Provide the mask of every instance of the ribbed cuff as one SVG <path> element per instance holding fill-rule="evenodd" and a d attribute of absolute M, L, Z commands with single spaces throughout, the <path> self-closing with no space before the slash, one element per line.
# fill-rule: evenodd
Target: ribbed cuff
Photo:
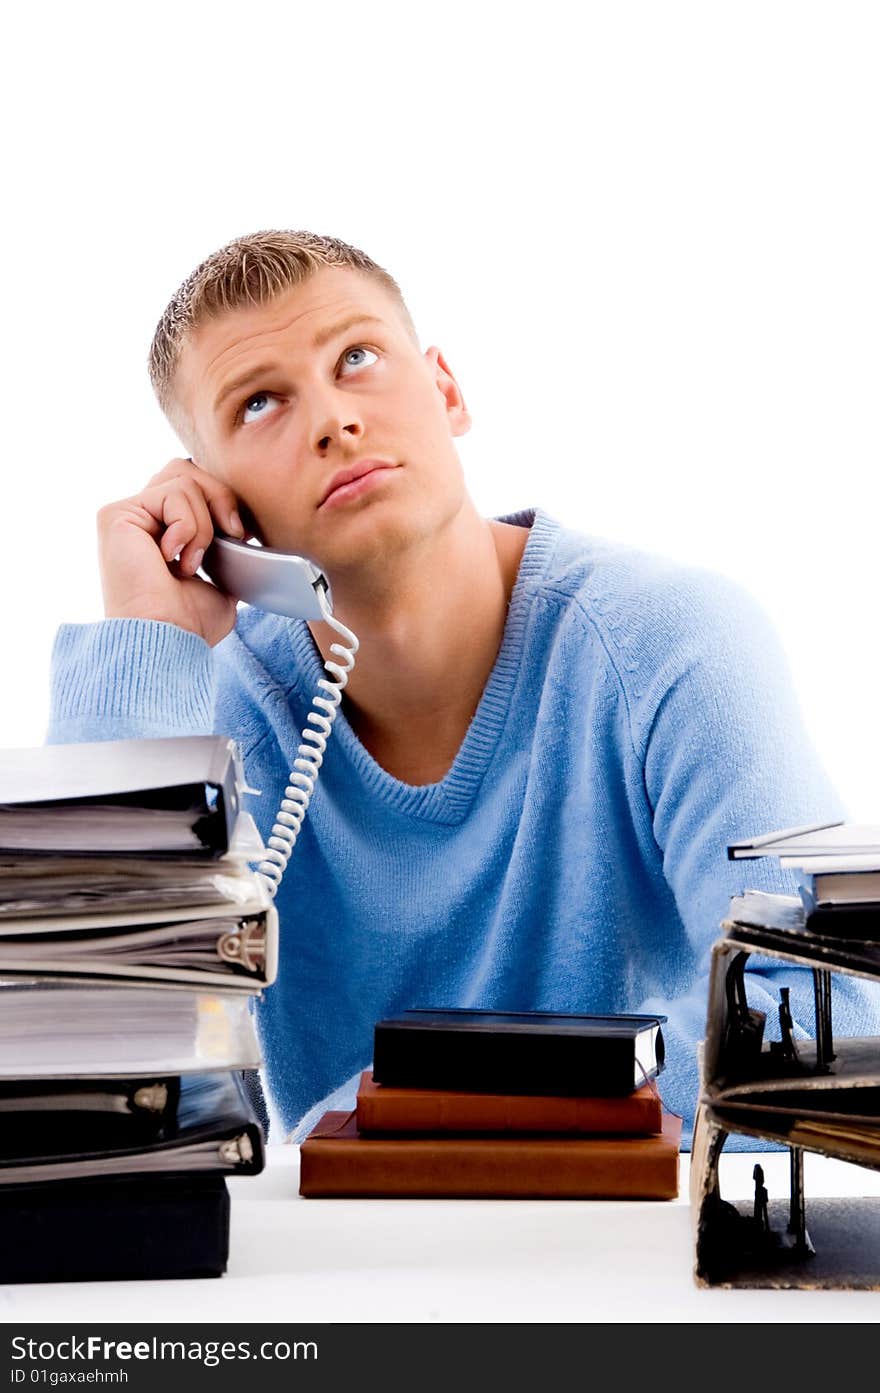
<path fill-rule="evenodd" d="M 214 705 L 214 674 L 211 648 L 201 637 L 170 623 L 141 619 L 109 619 L 87 624 L 62 624 L 55 638 L 50 669 L 51 697 L 47 743 L 212 732 Z"/>

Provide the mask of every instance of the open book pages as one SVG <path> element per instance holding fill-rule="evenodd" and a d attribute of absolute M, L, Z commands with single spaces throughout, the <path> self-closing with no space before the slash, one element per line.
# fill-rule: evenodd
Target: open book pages
<path fill-rule="evenodd" d="M 0 977 L 0 1080 L 159 1076 L 218 1070 L 258 1068 L 262 1062 L 246 993 L 197 991 L 169 984 L 128 986 L 87 981 Z"/>

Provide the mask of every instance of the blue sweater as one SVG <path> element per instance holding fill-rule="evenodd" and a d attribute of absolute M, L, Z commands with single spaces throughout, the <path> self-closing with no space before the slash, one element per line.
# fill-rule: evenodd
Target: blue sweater
<path fill-rule="evenodd" d="M 651 1011 L 668 1014 L 663 1101 L 684 1117 L 687 1146 L 698 1090 L 696 1047 L 704 1032 L 709 951 L 731 896 L 747 886 L 792 891 L 794 883 L 775 863 L 727 861 L 727 842 L 773 829 L 845 815 L 807 740 L 777 639 L 753 599 L 725 578 L 570 531 L 538 510 L 504 519 L 530 528 L 495 665 L 455 762 L 440 783 L 413 787 L 389 775 L 372 759 L 339 712 L 311 806 L 276 900 L 281 922 L 281 973 L 257 1010 L 271 1099 L 285 1127 L 301 1137 L 326 1105 L 351 1105 L 358 1073 L 369 1064 L 376 1020 L 415 1005 L 577 1012 Z M 143 619 L 61 626 L 54 651 L 50 743 L 221 731 L 240 741 L 248 783 L 263 793 L 247 801 L 263 836 L 268 837 L 323 666 L 306 624 L 242 607 L 234 631 L 216 647 L 175 626 Z M 792 983 L 792 1013 L 813 1032 L 811 975 L 754 957 L 748 996 L 775 1030 L 778 982 Z M 839 1035 L 880 1030 L 876 995 L 853 979 L 835 980 L 835 1030 Z"/>

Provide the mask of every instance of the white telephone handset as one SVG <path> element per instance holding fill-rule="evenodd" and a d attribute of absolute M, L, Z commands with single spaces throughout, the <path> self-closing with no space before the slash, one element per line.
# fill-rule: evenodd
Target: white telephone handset
<path fill-rule="evenodd" d="M 328 659 L 323 663 L 331 678 L 322 678 L 298 746 L 298 755 L 267 843 L 269 850 L 257 870 L 274 898 L 288 862 L 314 790 L 326 746 L 359 645 L 356 636 L 333 616 L 329 583 L 321 570 L 302 557 L 234 539 L 218 533 L 203 558 L 201 569 L 221 589 L 258 608 L 287 617 L 325 622 L 345 639 L 345 644 L 331 643 L 331 651 L 342 660 L 339 664 Z"/>
<path fill-rule="evenodd" d="M 220 588 L 249 604 L 278 615 L 309 620 L 323 620 L 327 615 L 321 601 L 326 597 L 328 607 L 332 606 L 329 584 L 320 569 L 304 558 L 259 545 L 230 538 L 220 533 L 215 533 L 214 540 L 207 550 L 201 567 Z"/>

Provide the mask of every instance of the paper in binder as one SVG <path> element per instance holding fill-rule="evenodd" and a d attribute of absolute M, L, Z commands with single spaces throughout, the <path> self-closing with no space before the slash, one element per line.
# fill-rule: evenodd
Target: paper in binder
<path fill-rule="evenodd" d="M 266 851 L 248 815 L 238 815 L 231 845 L 221 859 L 207 861 L 203 858 L 104 857 L 80 855 L 0 856 L 0 929 L 5 921 L 72 914 L 125 913 L 141 910 L 182 909 L 213 904 L 219 913 L 242 907 L 252 899 L 254 876 L 246 861 L 261 859 Z"/>
<path fill-rule="evenodd" d="M 198 990 L 170 984 L 126 986 L 84 979 L 0 978 L 0 1080 L 97 1079 L 154 1076 L 160 1077 L 228 1069 L 258 1069 L 262 1063 L 247 994 Z"/>
<path fill-rule="evenodd" d="M 22 855 L 74 852 L 81 855 L 134 854 L 147 856 L 183 854 L 219 857 L 228 850 L 240 808 L 240 795 L 245 786 L 236 742 L 224 736 L 208 735 L 158 739 L 93 742 L 4 750 L 0 759 L 0 853 Z"/>
<path fill-rule="evenodd" d="M 216 904 L 190 906 L 184 911 L 160 910 L 44 918 L 0 919 L 0 973 L 67 974 L 201 984 L 209 987 L 257 992 L 275 980 L 278 957 L 278 916 L 267 890 L 256 877 L 251 877 L 250 897 L 232 912 L 220 913 Z"/>

